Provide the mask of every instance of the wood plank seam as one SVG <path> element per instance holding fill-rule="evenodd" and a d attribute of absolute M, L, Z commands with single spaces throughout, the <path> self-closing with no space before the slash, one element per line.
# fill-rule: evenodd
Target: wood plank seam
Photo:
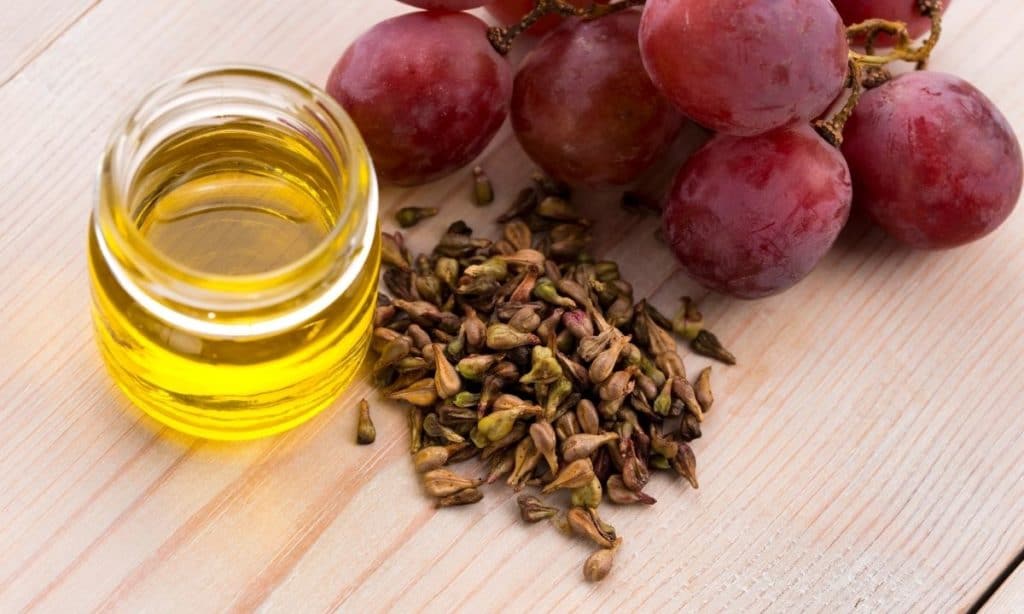
<path fill-rule="evenodd" d="M 0 83 L 0 90 L 18 76 L 23 70 L 34 62 L 44 53 L 52 47 L 56 42 L 62 38 L 90 12 L 103 1 L 101 0 L 93 0 L 91 4 L 56 33 L 40 48 L 34 52 L 18 66 L 5 78 Z"/>
<path fill-rule="evenodd" d="M 1001 612 L 1011 612 L 1014 607 L 1018 610 L 1024 608 L 1024 559 L 1024 550 L 1023 548 L 1006 571 L 993 581 L 982 596 L 967 610 L 968 614 L 976 614 L 981 611 L 988 612 L 997 606 L 1008 608 L 1004 610 L 995 610 L 991 614 L 1001 614 Z"/>

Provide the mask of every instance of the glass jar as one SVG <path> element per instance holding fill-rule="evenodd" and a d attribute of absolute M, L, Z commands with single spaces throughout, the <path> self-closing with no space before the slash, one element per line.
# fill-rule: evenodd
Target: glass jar
<path fill-rule="evenodd" d="M 291 429 L 326 408 L 352 379 L 368 348 L 375 305 L 380 253 L 377 186 L 369 154 L 354 124 L 332 98 L 312 85 L 275 71 L 252 67 L 224 67 L 186 73 L 157 87 L 115 132 L 103 157 L 96 206 L 91 219 L 88 245 L 96 334 L 105 362 L 119 386 L 135 404 L 161 423 L 192 435 L 229 440 L 256 438 Z"/>

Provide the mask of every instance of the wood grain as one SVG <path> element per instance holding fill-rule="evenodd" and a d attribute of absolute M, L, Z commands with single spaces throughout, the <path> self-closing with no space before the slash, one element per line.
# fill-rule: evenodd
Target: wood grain
<path fill-rule="evenodd" d="M 0 87 L 14 77 L 19 71 L 60 38 L 98 4 L 99 0 L 40 0 L 33 2 L 14 2 L 12 7 L 5 5 L 3 10 L 4 18 L 0 26 Z"/>
<path fill-rule="evenodd" d="M 345 44 L 370 24 L 405 9 L 397 3 L 320 0 L 237 3 L 229 0 L 63 3 L 61 15 L 38 16 L 44 3 L 15 0 L 13 10 L 36 32 L 56 32 L 53 42 L 5 43 L 0 64 L 15 71 L 1 89 L 0 210 L 5 221 L 0 248 L 0 546 L 0 611 L 160 611 L 386 609 L 469 610 L 600 609 L 949 611 L 969 607 L 1024 547 L 1024 411 L 1024 214 L 1019 211 L 993 237 L 953 252 L 926 254 L 903 250 L 860 222 L 854 222 L 814 276 L 784 296 L 753 303 L 706 297 L 703 310 L 741 359 L 739 367 L 714 370 L 718 403 L 697 446 L 702 488 L 698 491 L 659 477 L 650 489 L 660 502 L 649 510 L 610 508 L 607 515 L 627 540 L 611 579 L 597 587 L 581 582 L 580 565 L 589 550 L 544 526 L 522 527 L 506 491 L 493 488 L 478 507 L 436 512 L 419 493 L 407 456 L 403 414 L 382 402 L 375 402 L 379 441 L 369 449 L 353 445 L 355 399 L 371 394 L 364 377 L 326 414 L 284 436 L 243 445 L 206 443 L 164 431 L 129 407 L 102 370 L 89 327 L 84 241 L 96 162 L 116 118 L 154 82 L 185 68 L 230 60 L 270 64 L 321 82 Z M 1018 83 L 1024 55 L 1024 16 L 1014 0 L 955 3 L 933 67 L 966 76 L 990 95 L 1024 135 L 1024 91 Z M 669 312 L 684 292 L 704 297 L 653 239 L 653 222 L 620 213 L 611 194 L 584 197 L 596 217 L 598 252 L 619 260 L 638 291 Z M 484 232 L 496 210 L 469 207 L 467 171 L 420 189 L 384 191 L 387 212 L 408 203 L 444 206 L 444 213 L 411 235 L 421 248 L 447 223 L 461 217 Z M 483 158 L 502 200 L 509 200 L 532 170 L 505 127 Z M 688 357 L 690 372 L 707 363 Z"/>
<path fill-rule="evenodd" d="M 990 600 L 986 602 L 982 610 L 983 614 L 1014 614 L 1024 611 L 1024 568 L 1018 568 L 1000 587 Z"/>

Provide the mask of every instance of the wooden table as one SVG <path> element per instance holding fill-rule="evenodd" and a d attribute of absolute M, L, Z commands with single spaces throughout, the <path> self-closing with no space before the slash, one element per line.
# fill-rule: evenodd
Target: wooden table
<path fill-rule="evenodd" d="M 4 221 L 0 260 L 0 609 L 160 611 L 252 610 L 301 611 L 550 609 L 951 611 L 988 601 L 989 611 L 1024 611 L 1024 570 L 1013 574 L 1024 538 L 1024 211 L 987 240 L 945 254 L 907 252 L 863 224 L 853 224 L 812 278 L 780 297 L 753 303 L 707 297 L 702 304 L 711 324 L 741 357 L 740 367 L 716 369 L 717 404 L 696 447 L 702 483 L 699 491 L 663 477 L 648 489 L 660 499 L 652 509 L 608 508 L 607 516 L 627 539 L 610 580 L 596 586 L 581 582 L 580 565 L 590 549 L 543 526 L 522 526 L 507 490 L 496 487 L 474 508 L 435 511 L 420 493 L 408 459 L 403 413 L 378 403 L 378 442 L 368 449 L 353 445 L 354 399 L 370 393 L 364 376 L 332 410 L 288 435 L 238 446 L 198 441 L 162 430 L 130 407 L 105 374 L 92 340 L 84 245 L 98 158 L 117 117 L 155 81 L 196 65 L 237 60 L 276 66 L 321 82 L 346 44 L 369 25 L 406 7 L 383 0 L 162 0 L 6 0 L 0 21 L 0 205 Z M 992 97 L 1024 136 L 1024 17 L 1017 0 L 955 3 L 933 67 L 963 75 Z M 598 252 L 621 261 L 639 294 L 672 311 L 680 294 L 699 292 L 652 237 L 653 222 L 630 216 L 596 196 Z M 502 201 L 490 210 L 468 206 L 468 171 L 413 191 L 385 190 L 384 211 L 411 204 L 444 206 L 444 214 L 413 234 L 419 244 L 460 216 L 482 231 L 532 170 L 505 127 L 483 158 Z M 691 373 L 706 363 L 688 357 Z"/>

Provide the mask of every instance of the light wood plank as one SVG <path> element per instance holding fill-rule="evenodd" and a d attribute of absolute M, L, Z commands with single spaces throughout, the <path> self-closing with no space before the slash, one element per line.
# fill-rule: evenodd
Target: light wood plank
<path fill-rule="evenodd" d="M 97 5 L 100 0 L 9 0 L 3 8 L 3 19 L 0 23 L 0 84 L 7 82 L 36 57 L 54 43 L 72 27 L 87 15 L 89 11 Z"/>
<path fill-rule="evenodd" d="M 1016 614 L 1024 610 L 1024 569 L 1018 568 L 1001 586 L 981 610 L 985 614 Z"/>
<path fill-rule="evenodd" d="M 739 368 L 715 370 L 719 402 L 697 447 L 702 487 L 696 492 L 664 478 L 651 485 L 660 503 L 650 510 L 610 508 L 607 514 L 627 540 L 613 576 L 600 587 L 581 583 L 579 567 L 588 549 L 543 527 L 522 527 L 506 492 L 496 488 L 474 509 L 434 511 L 419 494 L 405 452 L 404 417 L 382 403 L 377 404 L 378 444 L 368 449 L 353 445 L 353 401 L 371 392 L 361 380 L 333 410 L 287 436 L 243 445 L 212 444 L 165 433 L 127 406 L 103 372 L 91 339 L 83 245 L 96 161 L 116 117 L 153 82 L 189 66 L 235 60 L 272 64 L 320 82 L 349 40 L 374 21 L 405 10 L 399 4 L 320 1 L 258 3 L 105 0 L 0 90 L 3 239 L 0 243 L 0 490 L 0 609 L 218 610 L 263 607 L 279 611 L 370 608 L 491 609 L 503 603 L 513 610 L 586 607 L 718 610 L 948 610 L 968 607 L 1024 546 L 1024 457 L 1020 400 L 1024 390 L 1024 214 L 1019 212 L 993 238 L 954 252 L 927 255 L 902 250 L 861 224 L 854 224 L 810 280 L 781 297 L 749 304 L 710 296 L 704 311 L 742 359 Z M 983 87 L 1024 134 L 1024 92 L 1016 81 L 1024 51 L 1024 21 L 1013 0 L 955 4 L 934 67 L 963 75 Z M 611 195 L 595 195 L 598 251 L 621 261 L 638 292 L 670 311 L 680 294 L 700 292 L 676 271 L 671 256 L 652 239 L 654 224 L 619 212 Z M 419 247 L 458 216 L 483 230 L 496 210 L 467 206 L 468 172 L 419 189 L 384 191 L 385 207 L 440 204 L 445 213 L 411 235 Z M 532 169 L 505 128 L 483 159 L 503 200 L 510 198 Z M 706 363 L 688 358 L 691 372 Z"/>

